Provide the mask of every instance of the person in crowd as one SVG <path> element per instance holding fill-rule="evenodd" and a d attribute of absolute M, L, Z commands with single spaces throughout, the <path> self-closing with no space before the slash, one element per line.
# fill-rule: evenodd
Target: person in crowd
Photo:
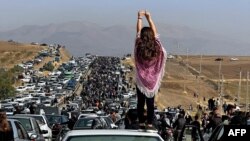
<path fill-rule="evenodd" d="M 179 113 L 178 115 L 178 119 L 174 122 L 173 127 L 175 131 L 174 132 L 174 137 L 175 141 L 177 141 L 179 138 L 182 130 L 186 123 L 186 121 L 184 117 L 184 114 L 183 113 Z"/>
<path fill-rule="evenodd" d="M 29 108 L 30 110 L 30 114 L 35 114 L 37 106 L 34 101 L 33 103 L 32 101 L 32 103 Z"/>
<path fill-rule="evenodd" d="M 193 127 L 191 132 L 192 140 L 193 141 L 198 141 L 199 139 L 199 134 L 198 130 L 199 130 L 201 126 L 199 120 L 199 116 L 196 114 L 194 118 L 194 121 L 190 124 L 193 125 L 197 128 L 195 128 Z"/>
<path fill-rule="evenodd" d="M 68 127 L 71 131 L 72 130 L 77 120 L 77 117 L 74 113 L 71 118 L 68 122 Z"/>
<path fill-rule="evenodd" d="M 14 141 L 14 137 L 12 129 L 9 124 L 7 120 L 7 117 L 6 112 L 1 109 L 0 110 L 0 140 L 3 141 Z"/>
<path fill-rule="evenodd" d="M 219 125 L 222 123 L 222 117 L 220 113 L 219 112 L 218 108 L 215 108 L 210 119 L 209 118 L 209 122 L 206 128 L 206 130 L 210 130 L 208 129 L 212 128 L 212 131 Z"/>
<path fill-rule="evenodd" d="M 187 114 L 185 116 L 186 124 L 191 124 L 191 123 L 193 120 L 190 114 L 189 113 L 188 111 Z"/>
<path fill-rule="evenodd" d="M 137 26 L 137 37 L 135 43 L 134 54 L 135 58 L 136 76 L 136 87 L 138 104 L 137 107 L 139 119 L 139 125 L 141 129 L 146 127 L 149 129 L 156 129 L 153 127 L 154 111 L 154 100 L 155 94 L 157 94 L 159 90 L 161 80 L 164 74 L 165 65 L 166 59 L 166 52 L 161 43 L 158 35 L 156 27 L 153 21 L 149 12 L 145 10 L 138 11 Z M 144 109 L 145 101 L 147 106 L 147 126 L 145 126 L 145 122 L 143 118 L 143 113 Z M 149 24 L 149 27 L 142 27 L 142 22 L 144 15 Z"/>
<path fill-rule="evenodd" d="M 209 117 L 207 113 L 204 113 L 202 119 L 202 124 L 201 125 L 203 129 L 203 130 L 205 134 L 205 130 L 207 126 L 207 125 L 209 122 Z"/>
<path fill-rule="evenodd" d="M 246 124 L 249 125 L 250 125 L 250 112 L 248 112 L 246 118 Z"/>
<path fill-rule="evenodd" d="M 223 107 L 222 105 L 224 113 L 226 114 L 227 109 L 227 105 L 228 106 L 226 102 L 224 102 Z"/>

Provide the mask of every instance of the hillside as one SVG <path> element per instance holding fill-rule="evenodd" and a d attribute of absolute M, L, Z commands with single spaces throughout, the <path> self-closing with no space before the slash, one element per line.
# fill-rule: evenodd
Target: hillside
<path fill-rule="evenodd" d="M 200 56 L 190 56 L 188 59 L 188 64 L 191 65 L 187 68 L 185 64 L 187 61 L 185 57 L 178 56 L 178 59 L 171 60 L 167 60 L 166 65 L 165 71 L 165 75 L 162 81 L 160 91 L 156 97 L 155 101 L 157 106 L 161 109 L 165 108 L 169 106 L 176 106 L 181 105 L 185 108 L 187 108 L 192 104 L 193 108 L 196 108 L 197 104 L 199 104 L 203 106 L 207 106 L 207 100 L 212 97 L 219 98 L 218 85 L 218 76 L 219 62 L 213 60 L 219 57 L 213 56 L 203 56 L 201 63 L 202 72 L 200 78 L 197 74 L 200 68 Z M 247 68 L 250 64 L 250 57 L 239 57 L 239 61 L 230 61 L 230 57 L 223 57 L 224 61 L 222 62 L 221 73 L 224 74 L 224 83 L 222 89 L 225 97 L 222 99 L 228 103 L 234 103 L 234 98 L 237 97 L 238 90 L 239 76 L 239 68 L 241 68 L 243 72 L 242 78 L 246 77 L 246 72 Z M 244 105 L 246 101 L 246 80 L 243 79 L 241 90 L 240 101 L 241 105 Z M 130 58 L 123 62 L 128 65 L 134 66 L 133 59 Z M 194 97 L 194 93 L 199 94 L 198 98 Z M 132 71 L 131 76 L 134 75 Z M 250 102 L 250 99 L 247 100 Z M 204 102 L 204 98 L 206 99 Z"/>
<path fill-rule="evenodd" d="M 0 67 L 7 68 L 7 69 L 11 68 L 15 65 L 34 59 L 34 57 L 38 55 L 39 52 L 45 49 L 49 49 L 48 48 L 47 46 L 34 45 L 23 43 L 13 42 L 15 41 L 10 42 L 4 41 L 0 41 L 0 55 L 1 53 L 0 60 Z M 67 50 L 63 48 L 60 49 L 61 55 L 61 61 L 58 63 L 60 64 L 69 60 L 71 56 Z M 34 66 L 35 69 L 37 69 L 41 67 L 46 63 L 50 61 L 53 61 L 53 57 L 47 57 L 39 64 Z"/>
<path fill-rule="evenodd" d="M 47 47 L 43 47 L 36 45 L 25 44 L 21 43 L 13 42 L 0 41 L 0 55 L 1 53 L 0 60 L 0 66 L 6 68 L 10 68 L 17 64 L 33 59 L 38 53 L 40 51 L 46 48 Z"/>

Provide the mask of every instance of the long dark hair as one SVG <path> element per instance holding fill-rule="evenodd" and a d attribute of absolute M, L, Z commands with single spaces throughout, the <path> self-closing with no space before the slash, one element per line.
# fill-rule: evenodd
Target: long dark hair
<path fill-rule="evenodd" d="M 9 131 L 10 129 L 9 122 L 8 124 L 6 113 L 1 111 L 0 112 L 0 131 L 5 132 Z"/>
<path fill-rule="evenodd" d="M 149 60 L 149 61 L 156 57 L 157 55 L 158 57 L 159 51 L 159 47 L 155 41 L 155 36 L 154 38 L 153 30 L 149 27 L 143 27 L 141 30 L 140 36 L 141 40 L 141 42 L 139 42 L 138 47 L 138 52 L 140 57 L 145 60 Z"/>

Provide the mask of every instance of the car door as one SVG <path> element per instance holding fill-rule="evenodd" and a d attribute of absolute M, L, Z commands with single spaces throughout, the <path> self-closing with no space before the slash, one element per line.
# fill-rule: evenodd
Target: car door
<path fill-rule="evenodd" d="M 21 124 L 20 122 L 16 121 L 14 121 L 15 126 L 16 126 L 18 138 L 15 139 L 15 141 L 29 141 L 29 137 L 27 132 Z"/>

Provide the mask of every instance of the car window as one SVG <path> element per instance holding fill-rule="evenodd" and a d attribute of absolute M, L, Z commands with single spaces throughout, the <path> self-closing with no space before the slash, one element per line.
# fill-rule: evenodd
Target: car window
<path fill-rule="evenodd" d="M 91 127 L 93 122 L 93 119 L 81 119 L 83 120 L 78 120 L 80 121 L 76 123 L 75 127 Z"/>
<path fill-rule="evenodd" d="M 15 125 L 17 129 L 17 132 L 18 138 L 23 139 L 28 139 L 29 138 L 27 132 L 26 131 L 19 122 L 14 122 Z"/>
<path fill-rule="evenodd" d="M 76 136 L 68 138 L 67 141 L 81 141 L 85 140 L 94 141 L 161 141 L 161 139 L 157 137 L 149 136 L 140 136 L 124 135 L 99 135 L 97 136 Z"/>
<path fill-rule="evenodd" d="M 65 123 L 69 121 L 69 120 L 66 116 L 62 116 L 62 123 Z"/>
<path fill-rule="evenodd" d="M 38 123 L 39 124 L 44 125 L 45 123 L 44 118 L 41 116 L 33 116 L 31 117 L 35 118 Z"/>
<path fill-rule="evenodd" d="M 35 132 L 41 134 L 41 131 L 39 126 L 36 120 L 32 120 L 32 121 L 34 125 Z"/>
<path fill-rule="evenodd" d="M 19 118 L 15 119 L 19 121 L 20 121 L 22 125 L 26 130 L 27 131 L 32 131 L 33 130 L 32 127 L 31 123 L 29 119 Z"/>

